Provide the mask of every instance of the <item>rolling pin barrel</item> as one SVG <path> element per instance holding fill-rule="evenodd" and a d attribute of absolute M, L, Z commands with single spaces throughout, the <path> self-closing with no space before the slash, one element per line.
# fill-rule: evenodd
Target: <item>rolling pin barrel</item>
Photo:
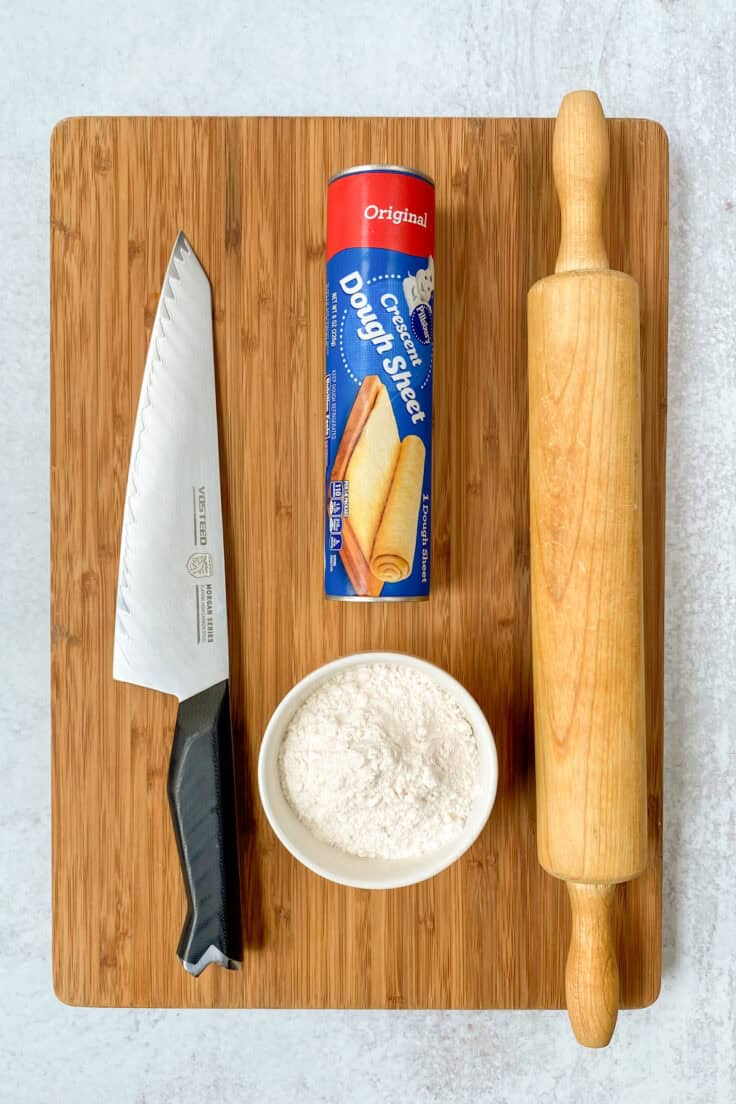
<path fill-rule="evenodd" d="M 638 286 L 628 275 L 609 270 L 602 230 L 602 208 L 608 172 L 608 139 L 605 119 L 595 93 L 581 92 L 565 97 L 555 127 L 553 166 L 561 210 L 561 242 L 555 273 L 534 285 L 528 297 L 532 628 L 536 750 L 538 855 L 543 868 L 568 883 L 573 915 L 573 932 L 566 973 L 567 1004 L 576 1037 L 587 1046 L 606 1046 L 615 1026 L 618 1004 L 618 978 L 612 909 L 615 884 L 636 877 L 645 868 L 647 838 L 643 650 L 639 324 Z"/>

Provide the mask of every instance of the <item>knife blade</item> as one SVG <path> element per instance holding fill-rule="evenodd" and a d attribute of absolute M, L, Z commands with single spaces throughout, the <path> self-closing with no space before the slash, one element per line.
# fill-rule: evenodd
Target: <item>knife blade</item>
<path fill-rule="evenodd" d="M 241 922 L 233 759 L 229 704 L 229 660 L 211 297 L 209 281 L 184 233 L 179 233 L 167 266 L 147 354 L 133 435 L 122 528 L 114 643 L 113 678 L 175 696 L 180 700 L 166 785 L 187 897 L 187 913 L 177 952 L 185 969 L 197 977 L 209 963 L 239 969 L 241 954 Z"/>

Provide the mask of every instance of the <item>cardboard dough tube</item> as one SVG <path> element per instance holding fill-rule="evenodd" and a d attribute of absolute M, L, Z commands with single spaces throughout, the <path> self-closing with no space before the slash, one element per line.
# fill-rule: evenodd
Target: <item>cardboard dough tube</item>
<path fill-rule="evenodd" d="M 418 436 L 410 435 L 402 440 L 395 472 L 373 548 L 370 564 L 372 573 L 385 582 L 396 583 L 408 577 L 412 571 L 417 535 L 417 526 L 424 475 L 425 456 L 426 452 L 424 444 Z"/>

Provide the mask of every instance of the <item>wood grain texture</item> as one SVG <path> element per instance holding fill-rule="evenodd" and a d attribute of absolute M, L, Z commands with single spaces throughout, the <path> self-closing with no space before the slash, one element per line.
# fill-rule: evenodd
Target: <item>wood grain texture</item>
<path fill-rule="evenodd" d="M 638 293 L 635 282 L 624 274 L 600 271 L 552 276 L 536 284 L 529 296 L 529 377 L 532 604 L 539 860 L 555 876 L 579 882 L 620 882 L 640 874 L 646 862 L 646 762 L 642 636 L 641 488 Z"/>
<path fill-rule="evenodd" d="M 563 885 L 540 870 L 536 857 L 531 691 L 527 444 L 526 293 L 535 280 L 553 270 L 560 221 L 551 174 L 552 120 L 434 119 L 108 119 L 69 119 L 54 130 L 51 153 L 52 348 L 52 450 L 53 954 L 55 991 L 66 1002 L 91 1005 L 333 1007 L 562 1007 L 569 910 Z M 118 546 L 131 434 L 153 312 L 172 241 L 184 228 L 212 281 L 229 607 L 232 699 L 241 823 L 242 885 L 246 951 L 242 975 L 209 970 L 197 981 L 186 975 L 174 956 L 185 904 L 164 791 L 176 702 L 111 680 Z M 349 164 L 382 161 L 416 164 L 437 182 L 437 320 L 434 443 L 433 584 L 430 602 L 369 607 L 324 601 L 322 583 L 324 211 L 327 176 Z M 402 649 L 434 661 L 462 680 L 489 717 L 499 751 L 499 797 L 487 828 L 465 858 L 427 884 L 386 893 L 351 890 L 324 882 L 292 860 L 268 830 L 255 791 L 257 751 L 267 719 L 282 695 L 306 672 L 337 655 L 368 648 Z M 649 863 L 644 877 L 621 888 L 615 927 L 622 1007 L 645 1005 L 657 997 L 660 976 L 664 453 L 666 405 L 667 143 L 663 130 L 650 122 L 623 120 L 610 122 L 612 173 L 604 216 L 610 262 L 641 285 L 645 606 Z"/>

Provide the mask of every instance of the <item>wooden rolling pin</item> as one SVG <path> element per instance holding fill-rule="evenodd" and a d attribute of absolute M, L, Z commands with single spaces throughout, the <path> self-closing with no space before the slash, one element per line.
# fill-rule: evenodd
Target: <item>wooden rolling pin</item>
<path fill-rule="evenodd" d="M 610 269 L 602 233 L 602 206 L 608 175 L 609 153 L 607 125 L 596 94 L 576 91 L 563 99 L 554 131 L 553 171 L 561 209 L 561 242 L 554 274 L 535 283 L 528 297 L 532 631 L 539 861 L 546 870 L 567 883 L 572 907 L 572 936 L 566 969 L 566 1001 L 577 1041 L 592 1047 L 606 1046 L 613 1034 L 618 1010 L 618 971 L 612 910 L 615 884 L 637 877 L 646 866 L 647 834 L 642 598 L 641 437 L 638 286 L 631 277 Z"/>

